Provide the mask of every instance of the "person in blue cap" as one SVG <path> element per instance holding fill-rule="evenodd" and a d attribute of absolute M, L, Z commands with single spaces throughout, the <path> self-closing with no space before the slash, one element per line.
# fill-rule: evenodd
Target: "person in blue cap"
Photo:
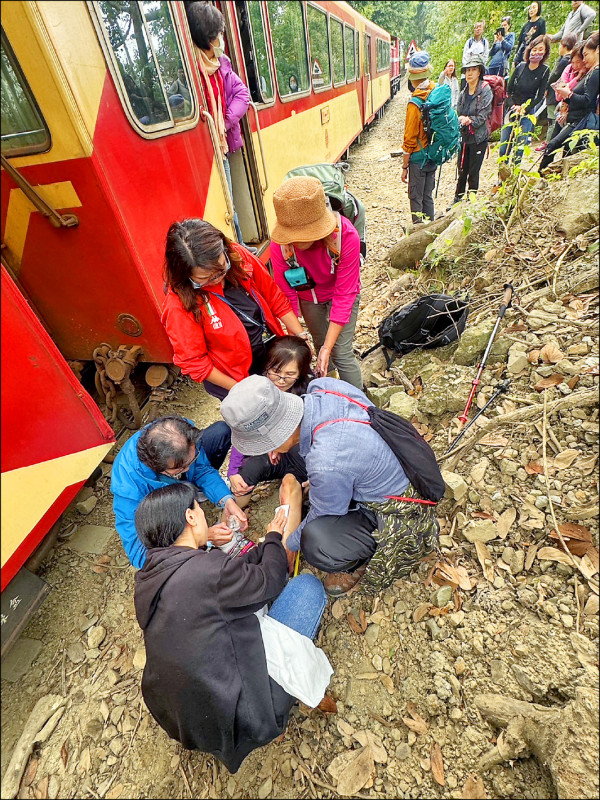
<path fill-rule="evenodd" d="M 434 219 L 434 206 L 433 195 L 436 165 L 427 161 L 422 167 L 410 159 L 413 152 L 428 146 L 429 142 L 423 123 L 421 111 L 417 104 L 409 102 L 407 106 L 403 144 L 403 165 L 401 181 L 407 184 L 413 223 Z M 432 67 L 429 54 L 425 51 L 416 51 L 409 60 L 408 80 L 414 87 L 412 97 L 420 98 L 424 102 L 436 85 L 431 79 Z"/>

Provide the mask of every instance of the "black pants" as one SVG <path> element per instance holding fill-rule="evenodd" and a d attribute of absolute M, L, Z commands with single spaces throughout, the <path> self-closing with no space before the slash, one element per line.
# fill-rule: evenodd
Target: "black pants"
<path fill-rule="evenodd" d="M 455 195 L 455 201 L 460 200 L 464 195 L 468 183 L 469 191 L 477 192 L 479 185 L 479 180 L 480 172 L 487 149 L 487 140 L 480 143 L 467 143 L 463 142 L 459 155 L 459 172 Z"/>
<path fill-rule="evenodd" d="M 293 474 L 300 483 L 305 482 L 308 478 L 304 459 L 300 456 L 297 444 L 287 453 L 281 454 L 280 462 L 275 466 L 271 463 L 267 454 L 259 456 L 250 456 L 245 458 L 239 472 L 244 481 L 250 486 L 255 485 L 263 481 L 271 481 L 281 479 L 288 473 Z"/>
<path fill-rule="evenodd" d="M 302 531 L 301 548 L 304 558 L 313 566 L 327 573 L 344 572 L 353 572 L 371 559 L 375 552 L 377 544 L 371 533 L 377 528 L 377 516 L 368 509 L 354 507 L 343 516 L 327 515 L 318 517 L 307 524 Z"/>
<path fill-rule="evenodd" d="M 567 141 L 572 134 L 575 128 L 575 124 L 566 125 L 561 128 L 557 123 L 552 132 L 552 137 L 548 142 L 544 155 L 540 163 L 539 170 L 541 171 L 550 165 L 554 158 L 555 154 L 561 147 L 565 147 Z M 576 152 L 586 146 L 582 137 L 577 145 L 571 148 L 571 153 Z"/>

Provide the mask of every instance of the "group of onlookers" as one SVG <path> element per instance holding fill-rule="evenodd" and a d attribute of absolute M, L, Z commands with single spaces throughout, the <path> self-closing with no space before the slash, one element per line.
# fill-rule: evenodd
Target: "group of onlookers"
<path fill-rule="evenodd" d="M 596 16 L 595 11 L 584 3 L 576 0 L 560 31 L 550 36 L 546 34 L 546 22 L 542 15 L 541 2 L 534 0 L 528 8 L 528 19 L 517 36 L 511 31 L 512 19 L 506 15 L 495 33 L 492 48 L 484 35 L 485 24 L 482 20 L 474 25 L 473 35 L 464 45 L 462 59 L 462 78 L 459 83 L 455 60 L 449 59 L 439 76 L 437 86 L 449 86 L 452 106 L 458 117 L 461 135 L 457 166 L 457 182 L 453 204 L 461 200 L 467 191 L 476 193 L 479 186 L 479 174 L 488 149 L 494 103 L 493 80 L 506 79 L 506 95 L 501 132 L 499 186 L 510 170 L 508 163 L 519 164 L 538 119 L 546 109 L 549 121 L 554 123 L 547 141 L 536 149 L 544 152 L 538 168 L 544 169 L 550 164 L 557 151 L 565 146 L 577 130 L 598 130 L 598 31 L 586 36 Z M 411 210 L 414 223 L 434 218 L 435 166 L 416 164 L 416 155 L 427 146 L 427 137 L 419 110 L 411 101 L 407 107 L 403 146 L 404 156 L 402 180 L 408 182 Z M 428 54 L 420 50 L 410 58 L 408 78 L 412 96 L 424 102 L 436 86 L 431 80 L 432 70 Z M 551 73 L 548 63 L 552 42 L 559 42 L 558 58 Z M 585 146 L 586 138 L 582 136 L 571 145 L 572 150 Z M 510 59 L 515 47 L 514 68 L 510 73 Z"/>

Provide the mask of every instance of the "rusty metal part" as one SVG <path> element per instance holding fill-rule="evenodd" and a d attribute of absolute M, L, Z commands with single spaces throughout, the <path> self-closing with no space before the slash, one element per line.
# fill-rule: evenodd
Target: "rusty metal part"
<path fill-rule="evenodd" d="M 145 376 L 146 383 L 152 388 L 158 388 L 168 379 L 169 373 L 168 369 L 165 365 L 159 364 L 154 364 L 147 369 Z"/>
<path fill-rule="evenodd" d="M 66 362 L 75 375 L 75 376 L 80 383 L 82 380 L 82 373 L 85 366 L 85 362 L 78 360 L 70 360 Z"/>
<path fill-rule="evenodd" d="M 137 337 L 141 335 L 143 331 L 142 325 L 137 318 L 130 314 L 122 313 L 117 316 L 117 326 L 120 331 L 125 334 L 132 337 Z"/>
<path fill-rule="evenodd" d="M 93 357 L 96 367 L 95 383 L 99 394 L 104 397 L 106 405 L 108 421 L 112 424 L 118 419 L 128 428 L 132 430 L 139 429 L 142 424 L 142 413 L 135 395 L 135 389 L 130 378 L 131 373 L 143 353 L 142 347 L 136 346 L 120 345 L 117 351 L 110 350 L 110 345 L 104 343 L 94 350 Z M 124 410 L 120 408 L 117 399 L 117 392 L 119 388 L 127 398 L 131 420 L 125 415 Z"/>
<path fill-rule="evenodd" d="M 7 159 L 4 155 L 0 155 L 1 165 L 38 211 L 56 228 L 65 227 L 74 227 L 79 225 L 79 218 L 74 214 L 61 214 L 52 207 L 46 201 L 12 164 Z"/>

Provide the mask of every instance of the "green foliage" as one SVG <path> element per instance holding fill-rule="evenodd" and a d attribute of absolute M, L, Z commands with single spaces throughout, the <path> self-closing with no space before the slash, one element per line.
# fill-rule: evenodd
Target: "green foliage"
<path fill-rule="evenodd" d="M 398 35 L 407 45 L 413 37 L 420 48 L 426 48 L 430 53 L 434 66 L 434 74 L 439 74 L 449 58 L 453 58 L 460 66 L 464 44 L 472 34 L 474 22 L 482 20 L 486 23 L 485 35 L 489 42 L 493 41 L 494 31 L 500 24 L 503 16 L 509 15 L 512 19 L 512 29 L 517 39 L 521 28 L 527 20 L 527 9 L 529 4 L 520 0 L 506 0 L 501 3 L 493 3 L 486 0 L 446 0 L 442 2 L 435 0 L 402 2 L 395 0 L 351 0 L 349 4 L 393 35 Z M 559 30 L 571 8 L 571 2 L 565 0 L 542 3 L 543 17 L 546 21 L 547 32 L 552 35 Z M 557 48 L 554 44 L 550 62 L 557 58 Z M 591 0 L 588 4 L 598 12 L 599 3 Z"/>

